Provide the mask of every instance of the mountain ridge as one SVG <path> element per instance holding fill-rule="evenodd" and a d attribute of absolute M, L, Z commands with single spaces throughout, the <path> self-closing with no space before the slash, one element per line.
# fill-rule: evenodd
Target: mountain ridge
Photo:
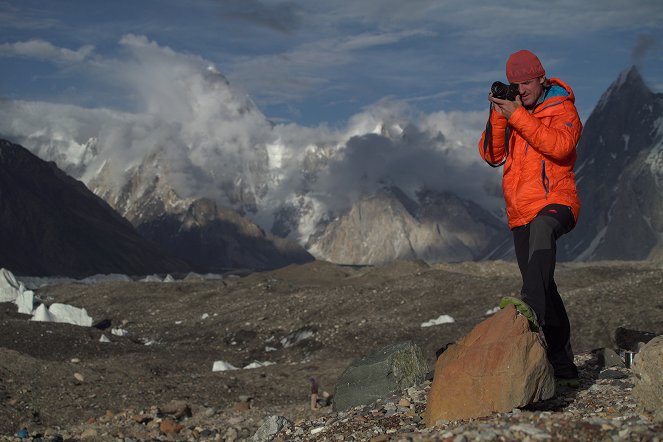
<path fill-rule="evenodd" d="M 0 217 L 3 227 L 0 233 L 2 247 L 0 267 L 6 267 L 18 274 L 42 276 L 67 276 L 80 277 L 100 273 L 124 273 L 129 275 L 190 271 L 190 265 L 166 253 L 155 244 L 144 239 L 134 230 L 130 223 L 119 215 L 102 199 L 90 192 L 84 184 L 72 178 L 59 169 L 53 162 L 45 162 L 24 148 L 5 140 L 0 140 Z"/>

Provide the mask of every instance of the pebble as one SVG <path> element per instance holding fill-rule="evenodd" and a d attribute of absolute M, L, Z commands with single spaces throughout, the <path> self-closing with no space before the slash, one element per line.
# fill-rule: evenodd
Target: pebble
<path fill-rule="evenodd" d="M 311 413 L 307 403 L 302 403 L 302 415 L 281 414 L 295 424 L 281 431 L 274 440 L 301 441 L 318 440 L 341 441 L 401 441 L 406 442 L 442 441 L 455 442 L 506 440 L 550 441 L 559 440 L 603 440 L 607 441 L 642 440 L 663 442 L 663 423 L 655 423 L 640 415 L 631 393 L 633 379 L 631 371 L 625 368 L 613 368 L 621 379 L 600 377 L 600 367 L 591 364 L 589 353 L 576 356 L 581 376 L 581 388 L 577 390 L 567 389 L 550 400 L 479 419 L 463 421 L 440 421 L 434 428 L 426 428 L 422 419 L 430 386 L 428 381 L 394 396 L 367 406 L 362 406 L 336 413 L 328 406 Z M 131 442 L 143 440 L 230 441 L 247 440 L 256 432 L 266 414 L 265 410 L 254 409 L 233 411 L 232 406 L 225 410 L 191 404 L 192 415 L 176 412 L 186 409 L 184 405 L 168 410 L 180 416 L 179 420 L 160 414 L 157 405 L 143 410 L 134 408 L 104 413 L 100 407 L 98 417 L 71 429 L 46 430 L 42 439 L 35 438 L 36 431 L 29 431 L 34 436 L 23 439 L 56 442 L 66 440 L 112 440 L 120 442 Z M 250 403 L 250 396 L 241 396 L 240 401 Z M 0 436 L 0 441 L 17 439 Z"/>

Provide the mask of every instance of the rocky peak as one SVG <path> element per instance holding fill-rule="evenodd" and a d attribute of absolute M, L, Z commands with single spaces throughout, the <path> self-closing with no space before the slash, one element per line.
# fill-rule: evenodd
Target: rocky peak
<path fill-rule="evenodd" d="M 586 122 L 579 144 L 576 171 L 578 190 L 582 206 L 579 222 L 575 229 L 564 238 L 558 255 L 563 259 L 645 259 L 656 241 L 658 228 L 651 222 L 662 217 L 657 214 L 658 200 L 656 194 L 657 180 L 651 178 L 651 167 L 642 165 L 661 142 L 661 119 L 663 115 L 663 95 L 653 93 L 644 82 L 635 66 L 623 72 L 607 90 Z"/>
<path fill-rule="evenodd" d="M 67 175 L 52 162 L 45 162 L 24 148 L 5 140 L 0 140 L 0 221 L 3 227 L 0 231 L 0 242 L 2 249 L 0 256 L 0 267 L 6 267 L 18 274 L 70 276 L 78 277 L 101 273 L 122 273 L 132 275 L 189 271 L 189 266 L 140 236 L 129 223 L 118 214 L 104 201 L 88 190 L 84 184 Z"/>
<path fill-rule="evenodd" d="M 594 112 L 601 111 L 607 106 L 633 100 L 643 100 L 647 101 L 651 99 L 652 92 L 645 83 L 637 67 L 634 65 L 629 68 L 621 72 L 618 77 L 602 95 Z"/>

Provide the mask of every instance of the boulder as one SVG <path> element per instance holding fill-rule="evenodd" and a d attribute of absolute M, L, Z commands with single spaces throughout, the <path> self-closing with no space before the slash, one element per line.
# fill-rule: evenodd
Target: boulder
<path fill-rule="evenodd" d="M 258 429 L 254 435 L 250 439 L 251 442 L 269 442 L 274 440 L 278 434 L 280 432 L 285 428 L 291 427 L 292 423 L 286 418 L 282 416 L 272 415 L 265 418 L 262 425 Z"/>
<path fill-rule="evenodd" d="M 343 411 L 358 405 L 365 405 L 423 382 L 430 367 L 420 348 L 411 342 L 403 342 L 384 347 L 353 361 L 336 382 L 333 403 L 334 411 Z"/>
<path fill-rule="evenodd" d="M 554 395 L 555 385 L 553 369 L 547 359 L 543 341 L 538 333 L 530 331 L 527 319 L 516 311 L 514 306 L 509 305 L 492 316 L 480 323 L 466 336 L 443 352 L 436 363 L 434 377 L 429 394 L 424 418 L 427 426 L 433 426 L 440 420 L 459 420 L 487 416 L 495 412 L 505 412 L 531 403 L 550 398 Z"/>
<path fill-rule="evenodd" d="M 618 327 L 614 333 L 614 341 L 617 347 L 621 349 L 635 352 L 639 352 L 639 347 L 642 343 L 646 343 L 658 335 L 651 332 L 628 329 L 624 327 Z"/>
<path fill-rule="evenodd" d="M 633 372 L 635 376 L 635 385 L 632 391 L 633 396 L 635 397 L 638 408 L 641 412 L 651 413 L 654 420 L 663 422 L 663 335 L 656 337 L 643 346 L 639 353 L 635 357 L 633 365 Z"/>
<path fill-rule="evenodd" d="M 177 419 L 187 418 L 192 416 L 192 412 L 191 408 L 187 402 L 182 400 L 173 400 L 165 404 L 160 406 L 159 410 L 162 414 L 169 415 Z"/>
<path fill-rule="evenodd" d="M 622 358 L 612 349 L 606 348 L 602 348 L 594 351 L 594 352 L 597 357 L 598 367 L 603 368 L 620 367 L 624 368 L 625 364 Z"/>

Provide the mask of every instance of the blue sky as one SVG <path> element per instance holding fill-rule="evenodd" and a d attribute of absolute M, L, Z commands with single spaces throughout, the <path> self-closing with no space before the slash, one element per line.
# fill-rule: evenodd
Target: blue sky
<path fill-rule="evenodd" d="M 148 88 L 151 81 L 159 81 L 160 71 L 143 71 L 147 77 L 137 83 L 125 73 L 135 54 L 127 43 L 139 41 L 169 50 L 182 57 L 215 67 L 236 88 L 247 94 L 270 120 L 312 127 L 322 124 L 339 127 L 365 108 L 385 100 L 404 102 L 421 113 L 486 110 L 486 94 L 493 80 L 504 80 L 504 63 L 509 54 L 524 47 L 538 54 L 550 76 L 562 78 L 574 88 L 581 117 L 585 120 L 603 92 L 621 71 L 637 62 L 647 83 L 655 92 L 663 91 L 663 2 L 659 0 L 509 1 L 356 0 L 292 1 L 260 0 L 116 0 L 112 1 L 66 0 L 53 1 L 7 0 L 0 2 L 0 99 L 35 101 L 138 112 L 147 102 L 136 98 L 136 83 Z"/>

